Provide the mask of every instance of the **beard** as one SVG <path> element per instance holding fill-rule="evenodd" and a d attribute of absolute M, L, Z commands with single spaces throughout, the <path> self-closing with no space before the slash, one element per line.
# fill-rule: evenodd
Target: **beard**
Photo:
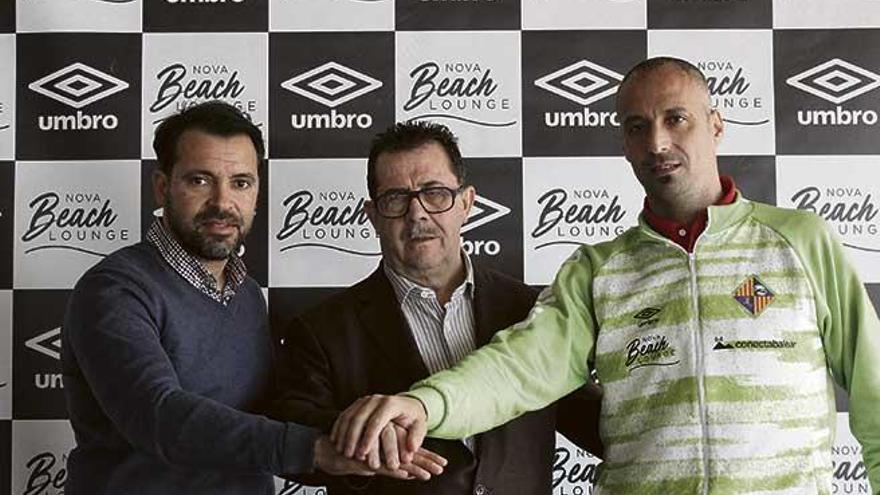
<path fill-rule="evenodd" d="M 201 210 L 188 222 L 179 215 L 173 206 L 173 202 L 169 201 L 164 207 L 164 216 L 168 221 L 168 226 L 174 236 L 184 249 L 192 255 L 205 260 L 216 261 L 224 260 L 238 252 L 248 231 L 242 216 L 231 211 L 224 211 L 215 206 L 207 206 Z M 236 228 L 236 233 L 230 236 L 205 234 L 201 228 L 209 221 L 222 221 Z"/>

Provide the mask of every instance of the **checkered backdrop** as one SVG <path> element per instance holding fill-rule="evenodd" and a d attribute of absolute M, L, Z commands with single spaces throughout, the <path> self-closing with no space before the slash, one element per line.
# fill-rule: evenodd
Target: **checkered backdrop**
<path fill-rule="evenodd" d="M 465 229 L 465 249 L 482 261 L 535 285 L 547 284 L 561 261 L 576 245 L 610 239 L 635 222 L 643 195 L 623 158 L 613 97 L 623 73 L 646 56 L 669 54 L 689 59 L 707 73 L 715 102 L 727 122 L 720 164 L 753 199 L 820 212 L 842 239 L 874 299 L 880 296 L 880 200 L 878 118 L 880 93 L 880 2 L 873 0 L 254 0 L 0 0 L 0 263 L 0 493 L 56 495 L 64 490 L 64 461 L 73 441 L 63 402 L 59 363 L 60 322 L 71 287 L 84 270 L 112 251 L 140 240 L 154 213 L 148 178 L 154 164 L 150 138 L 157 121 L 194 102 L 218 97 L 241 107 L 262 127 L 269 142 L 268 160 L 263 164 L 259 215 L 244 255 L 254 277 L 266 288 L 272 320 L 278 322 L 367 275 L 379 260 L 376 236 L 363 214 L 365 154 L 370 137 L 398 119 L 432 119 L 448 125 L 458 134 L 478 192 L 476 208 Z M 846 427 L 846 400 L 841 399 L 835 463 L 838 493 L 868 493 L 859 448 Z M 560 438 L 554 494 L 588 494 L 596 461 Z M 282 493 L 322 493 L 318 490 L 278 484 Z"/>

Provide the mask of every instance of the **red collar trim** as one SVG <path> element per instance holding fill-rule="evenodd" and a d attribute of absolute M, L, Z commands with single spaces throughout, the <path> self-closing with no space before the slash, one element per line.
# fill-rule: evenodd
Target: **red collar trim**
<path fill-rule="evenodd" d="M 702 233 L 706 226 L 708 218 L 707 210 L 702 211 L 690 224 L 679 223 L 661 216 L 652 211 L 647 198 L 645 198 L 642 215 L 650 227 L 665 237 L 677 243 L 689 252 L 693 252 L 693 247 L 697 237 Z M 736 197 L 736 188 L 733 178 L 729 176 L 721 176 L 722 195 L 713 205 L 727 205 L 733 203 Z"/>

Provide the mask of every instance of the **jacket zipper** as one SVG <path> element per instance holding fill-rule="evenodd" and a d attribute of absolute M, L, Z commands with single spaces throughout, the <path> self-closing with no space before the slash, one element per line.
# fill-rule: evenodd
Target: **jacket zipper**
<path fill-rule="evenodd" d="M 702 332 L 698 296 L 697 274 L 695 260 L 695 253 L 687 253 L 691 282 L 692 303 L 695 321 L 693 328 L 693 356 L 695 360 L 701 430 L 701 448 L 703 475 L 703 480 L 701 494 L 707 495 L 709 483 L 708 448 L 708 423 L 705 390 L 705 369 Z"/>
<path fill-rule="evenodd" d="M 695 322 L 692 328 L 692 335 L 693 349 L 692 356 L 694 360 L 698 393 L 698 401 L 701 431 L 701 443 L 700 441 L 703 480 L 700 492 L 703 495 L 708 495 L 709 485 L 709 448 L 708 444 L 709 438 L 708 417 L 705 388 L 705 355 L 703 348 L 702 328 L 699 308 L 697 275 L 695 250 L 702 233 L 696 239 L 694 245 L 694 252 L 689 252 L 673 241 L 649 231 L 649 235 L 679 250 L 687 256 L 690 278 L 691 300 Z"/>

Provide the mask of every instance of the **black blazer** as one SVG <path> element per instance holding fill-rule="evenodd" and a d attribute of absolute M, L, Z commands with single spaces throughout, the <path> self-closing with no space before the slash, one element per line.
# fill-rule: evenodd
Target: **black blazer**
<path fill-rule="evenodd" d="M 393 394 L 407 390 L 415 382 L 429 376 L 403 315 L 392 287 L 381 266 L 366 279 L 327 300 L 298 317 L 278 335 L 276 418 L 313 426 L 329 431 L 338 414 L 358 398 L 374 393 Z M 497 494 L 550 494 L 552 465 L 555 446 L 555 404 L 543 410 L 530 413 L 476 437 L 476 458 L 461 441 L 427 439 L 423 446 L 446 457 L 449 461 L 444 473 L 427 482 L 400 481 L 382 477 L 369 478 L 316 476 L 299 480 L 312 484 L 326 484 L 331 495 L 354 493 L 382 495 L 397 494 Z M 501 273 L 481 268 L 474 263 L 474 310 L 476 347 L 484 346 L 496 332 L 524 319 L 538 294 L 535 290 Z M 566 436 L 593 451 L 597 441 L 598 401 L 591 401 L 591 411 L 585 411 L 581 402 L 566 423 L 575 429 Z"/>

